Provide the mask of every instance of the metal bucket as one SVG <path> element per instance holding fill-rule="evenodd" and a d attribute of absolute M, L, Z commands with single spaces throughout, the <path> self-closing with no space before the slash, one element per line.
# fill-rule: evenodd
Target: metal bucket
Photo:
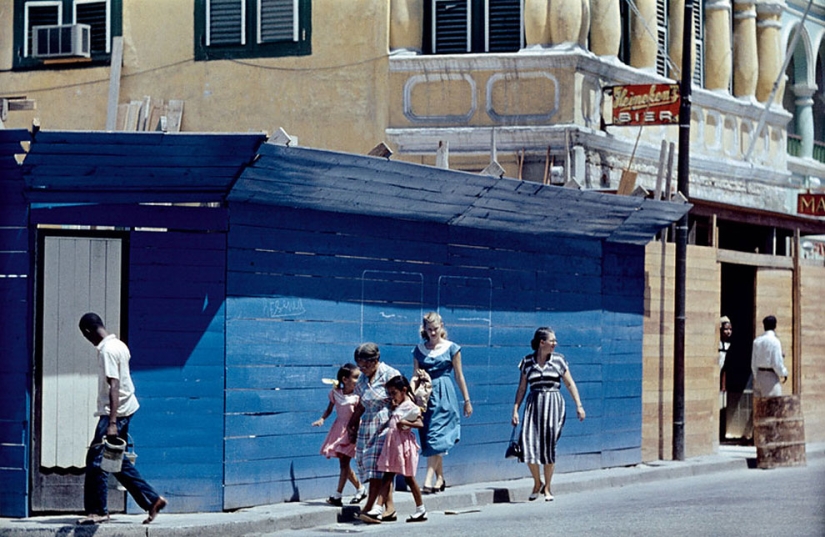
<path fill-rule="evenodd" d="M 104 471 L 112 473 L 116 473 L 121 471 L 122 464 L 124 453 L 126 449 L 126 441 L 119 437 L 108 437 L 103 440 L 104 449 L 100 467 Z"/>

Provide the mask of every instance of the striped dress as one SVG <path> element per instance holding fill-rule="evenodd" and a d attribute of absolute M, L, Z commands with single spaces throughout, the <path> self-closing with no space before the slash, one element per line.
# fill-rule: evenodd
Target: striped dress
<path fill-rule="evenodd" d="M 523 451 L 523 462 L 534 464 L 553 464 L 556 459 L 556 444 L 561 434 L 565 419 L 565 403 L 560 390 L 561 381 L 564 374 L 568 369 L 568 365 L 562 354 L 553 353 L 542 368 L 538 365 L 534 354 L 526 355 L 519 364 L 520 373 L 526 376 L 529 389 L 525 407 L 520 438 Z"/>
<path fill-rule="evenodd" d="M 391 400 L 384 386 L 390 378 L 400 375 L 399 371 L 379 361 L 377 370 L 372 379 L 368 379 L 364 373 L 359 377 L 354 393 L 360 397 L 360 403 L 364 406 L 365 410 L 360 419 L 356 448 L 356 462 L 359 476 L 363 482 L 372 479 L 380 479 L 384 473 L 379 471 L 377 465 L 384 443 L 391 412 L 390 406 Z"/>

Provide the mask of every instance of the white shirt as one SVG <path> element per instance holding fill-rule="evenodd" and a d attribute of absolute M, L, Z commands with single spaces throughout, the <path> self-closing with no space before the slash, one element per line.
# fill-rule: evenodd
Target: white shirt
<path fill-rule="evenodd" d="M 129 416 L 137 411 L 139 407 L 129 369 L 130 353 L 128 347 L 113 334 L 109 334 L 97 345 L 99 370 L 98 381 L 98 402 L 95 416 L 110 415 L 109 402 L 109 387 L 108 378 L 118 379 L 120 384 L 117 417 Z"/>
<path fill-rule="evenodd" d="M 779 378 L 787 377 L 788 373 L 784 365 L 783 355 L 780 341 L 773 330 L 769 330 L 755 339 L 753 343 L 751 368 L 755 380 L 759 368 L 768 368 L 773 370 Z"/>

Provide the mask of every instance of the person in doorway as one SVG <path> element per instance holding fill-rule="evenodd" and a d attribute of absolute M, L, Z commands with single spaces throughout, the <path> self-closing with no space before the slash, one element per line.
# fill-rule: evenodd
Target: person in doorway
<path fill-rule="evenodd" d="M 107 503 L 108 473 L 100 468 L 104 450 L 104 437 L 117 437 L 127 442 L 130 421 L 139 407 L 130 373 L 130 352 L 127 346 L 113 334 L 108 333 L 101 318 L 96 313 L 87 313 L 80 318 L 79 327 L 84 337 L 96 347 L 99 368 L 97 409 L 95 413 L 99 418 L 94 435 L 87 452 L 84 488 L 84 505 L 86 516 L 78 520 L 78 524 L 97 524 L 109 521 Z M 147 524 L 153 521 L 161 510 L 167 506 L 167 500 L 158 494 L 140 474 L 129 459 L 124 454 L 121 471 L 113 474 L 132 496 L 140 507 L 149 513 L 143 523 Z"/>
<path fill-rule="evenodd" d="M 764 333 L 756 338 L 753 343 L 751 366 L 753 377 L 753 389 L 754 397 L 766 397 L 783 395 L 780 380 L 784 383 L 787 379 L 788 372 L 784 364 L 784 357 L 780 341 L 775 332 L 777 321 L 775 316 L 769 315 L 763 319 Z"/>
<path fill-rule="evenodd" d="M 519 408 L 529 385 L 530 390 L 525 407 L 520 439 L 523 456 L 523 462 L 527 463 L 534 481 L 533 490 L 529 497 L 529 501 L 535 501 L 542 492 L 546 501 L 552 501 L 551 482 L 554 471 L 556 456 L 556 446 L 564 425 L 566 412 L 564 400 L 559 387 L 563 381 L 576 404 L 576 412 L 579 420 L 583 421 L 586 416 L 576 385 L 563 355 L 554 352 L 557 342 L 554 331 L 548 327 L 541 327 L 536 330 L 530 345 L 534 352 L 525 356 L 519 364 L 520 380 L 516 395 L 511 420 L 513 426 L 519 425 Z M 543 466 L 545 484 L 541 482 L 540 466 Z"/>
<path fill-rule="evenodd" d="M 427 469 L 422 490 L 426 495 L 446 490 L 446 485 L 443 470 L 443 458 L 454 445 L 460 441 L 460 410 L 455 388 L 456 383 L 463 397 L 463 415 L 468 418 L 474 413 L 463 371 L 460 346 L 448 340 L 442 317 L 436 312 L 432 311 L 423 316 L 420 334 L 424 341 L 412 349 L 414 375 L 423 370 L 428 374 L 432 383 L 432 389 L 423 417 L 423 426 L 419 431 L 423 456 L 427 457 Z M 455 385 L 451 377 L 451 371 L 455 373 Z"/>
<path fill-rule="evenodd" d="M 720 318 L 720 330 L 719 353 L 718 358 L 720 370 L 724 369 L 726 356 L 731 344 L 732 330 L 732 326 L 730 320 L 726 315 Z"/>

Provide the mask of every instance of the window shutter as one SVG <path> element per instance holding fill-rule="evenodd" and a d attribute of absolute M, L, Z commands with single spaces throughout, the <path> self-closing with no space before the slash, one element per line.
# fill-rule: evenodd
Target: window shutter
<path fill-rule="evenodd" d="M 33 35 L 32 28 L 36 26 L 61 24 L 61 5 L 39 5 L 30 3 L 25 5 L 26 21 L 26 46 L 24 56 L 30 56 L 32 49 L 32 39 Z"/>
<path fill-rule="evenodd" d="M 704 29 L 703 25 L 704 13 L 704 4 L 703 0 L 694 0 L 694 9 L 693 26 L 695 46 L 695 61 L 692 80 L 697 87 L 704 87 L 704 70 L 703 37 Z"/>
<path fill-rule="evenodd" d="M 207 0 L 207 45 L 246 45 L 245 32 L 245 0 Z"/>
<path fill-rule="evenodd" d="M 75 6 L 75 23 L 88 24 L 91 29 L 90 35 L 91 53 L 107 53 L 110 51 L 109 44 L 109 15 L 107 11 L 107 2 L 103 1 L 93 2 L 77 3 Z"/>
<path fill-rule="evenodd" d="M 298 7 L 297 0 L 258 0 L 258 43 L 262 43 L 282 41 L 299 41 L 298 22 Z"/>
<path fill-rule="evenodd" d="M 471 13 L 470 0 L 433 0 L 433 19 L 432 46 L 433 52 L 438 54 L 459 53 L 465 53 L 471 51 L 470 32 L 470 19 Z"/>
<path fill-rule="evenodd" d="M 668 8 L 666 0 L 657 0 L 656 5 L 657 42 L 656 72 L 663 76 L 668 76 L 668 19 Z"/>
<path fill-rule="evenodd" d="M 522 0 L 487 0 L 488 8 L 485 50 L 491 52 L 513 52 L 522 49 Z"/>

